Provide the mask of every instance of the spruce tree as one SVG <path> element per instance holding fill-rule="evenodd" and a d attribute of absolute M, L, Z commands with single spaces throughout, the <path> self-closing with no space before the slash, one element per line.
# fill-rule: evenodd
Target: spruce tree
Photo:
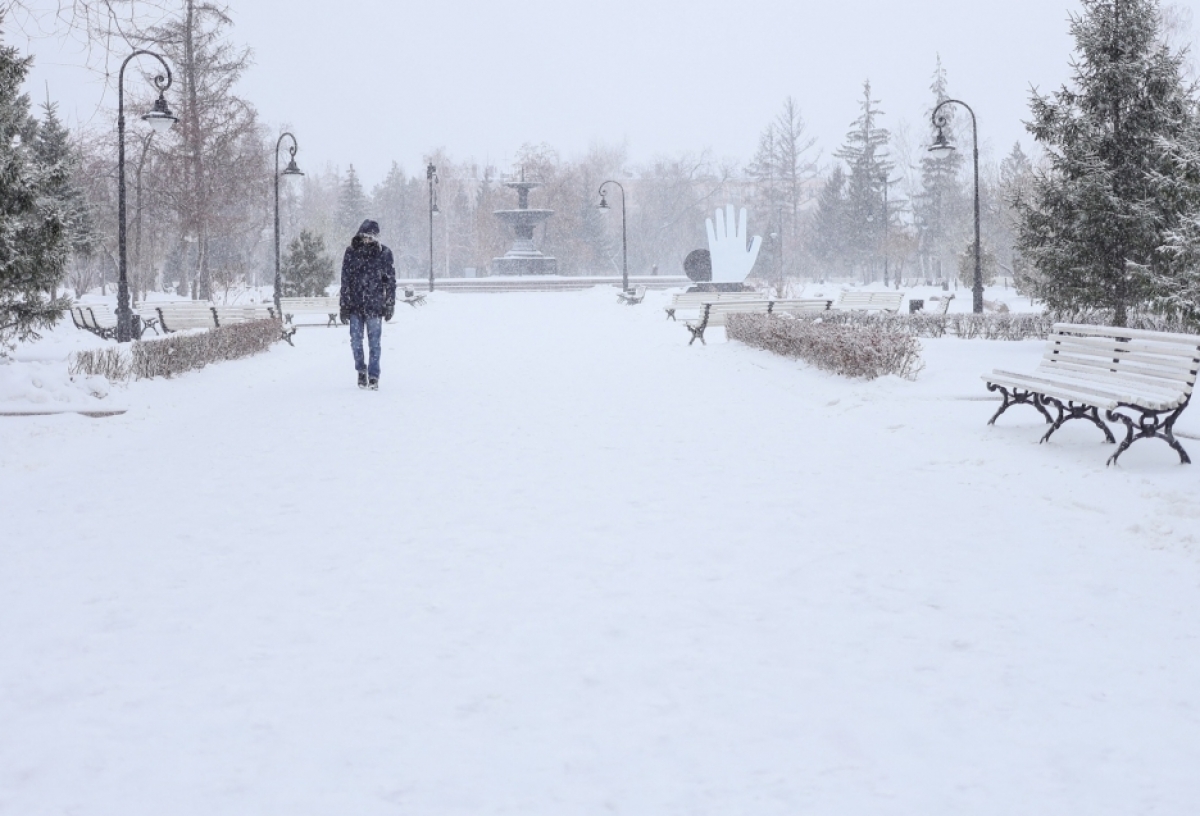
<path fill-rule="evenodd" d="M 315 236 L 307 230 L 302 230 L 298 237 L 289 244 L 288 253 L 281 266 L 282 288 L 282 297 L 319 297 L 326 295 L 326 289 L 334 279 L 334 261 L 326 252 L 326 247 L 322 236 Z"/>
<path fill-rule="evenodd" d="M 813 228 L 812 254 L 822 266 L 819 277 L 826 280 L 842 270 L 847 254 L 846 173 L 840 165 L 835 165 L 818 196 Z"/>
<path fill-rule="evenodd" d="M 95 238 L 91 213 L 83 191 L 78 182 L 82 161 L 77 147 L 72 143 L 69 132 L 58 117 L 56 104 L 48 100 L 42 105 L 43 115 L 34 144 L 34 155 L 39 163 L 51 173 L 46 192 L 58 208 L 64 229 L 64 238 L 68 253 L 83 257 L 90 256 Z"/>
<path fill-rule="evenodd" d="M 863 83 L 863 96 L 860 116 L 853 122 L 844 144 L 834 155 L 846 162 L 848 169 L 845 197 L 845 237 L 848 261 L 863 272 L 864 280 L 870 280 L 869 270 L 873 261 L 882 261 L 883 241 L 883 187 L 893 167 L 887 156 L 887 148 L 890 138 L 888 130 L 878 126 L 877 121 L 882 112 L 878 107 L 878 100 L 872 99 L 870 81 Z"/>
<path fill-rule="evenodd" d="M 345 179 L 340 183 L 338 202 L 337 226 L 343 233 L 347 242 L 356 232 L 362 221 L 366 218 L 370 203 L 354 168 L 351 163 Z"/>
<path fill-rule="evenodd" d="M 65 299 L 53 299 L 46 295 L 62 281 L 67 252 L 63 219 L 51 192 L 65 183 L 66 168 L 62 165 L 45 166 L 39 161 L 35 149 L 38 125 L 29 113 L 29 98 L 19 92 L 32 61 L 29 57 L 21 58 L 16 48 L 0 46 L 0 353 L 12 348 L 14 343 L 37 336 L 37 328 L 52 327 L 68 304 Z"/>
<path fill-rule="evenodd" d="M 1038 294 L 1055 310 L 1110 309 L 1115 325 L 1125 325 L 1131 309 L 1161 296 L 1169 286 L 1170 270 L 1159 249 L 1182 223 L 1188 197 L 1163 186 L 1163 175 L 1182 141 L 1193 137 L 1194 102 L 1182 78 L 1182 54 L 1174 53 L 1163 43 L 1161 17 L 1157 0 L 1082 0 L 1083 14 L 1072 15 L 1070 29 L 1076 43 L 1072 88 L 1065 86 L 1047 97 L 1034 92 L 1028 129 L 1049 154 L 1050 171 L 1036 175 L 1031 196 L 1020 207 L 1020 248 L 1043 277 Z"/>
<path fill-rule="evenodd" d="M 1018 202 L 1025 200 L 1029 196 L 1034 176 L 1034 171 L 1032 163 L 1019 144 L 1015 142 L 1012 150 L 1001 162 L 999 169 L 998 192 L 1000 214 L 997 242 L 999 261 L 1008 264 L 1015 288 L 1024 293 L 1035 292 L 1040 285 L 1037 272 L 1025 259 L 1017 247 L 1019 223 Z"/>
<path fill-rule="evenodd" d="M 1188 325 L 1193 330 L 1200 330 L 1200 118 L 1191 122 L 1189 135 L 1170 144 L 1167 166 L 1155 176 L 1165 196 L 1170 197 L 1186 214 L 1175 227 L 1168 228 L 1157 256 L 1167 273 L 1158 281 L 1154 298 L 1154 306 Z"/>

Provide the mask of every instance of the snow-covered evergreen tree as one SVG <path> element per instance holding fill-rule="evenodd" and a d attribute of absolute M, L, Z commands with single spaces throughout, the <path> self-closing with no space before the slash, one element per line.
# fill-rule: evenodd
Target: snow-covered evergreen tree
<path fill-rule="evenodd" d="M 46 192 L 57 205 L 64 229 L 64 239 L 69 253 L 86 257 L 90 255 L 95 237 L 90 209 L 78 180 L 81 169 L 81 157 L 77 146 L 73 143 L 70 133 L 58 117 L 56 104 L 48 100 L 42 106 L 43 114 L 34 143 L 34 154 L 38 162 L 51 173 Z"/>
<path fill-rule="evenodd" d="M 883 187 L 893 167 L 887 155 L 887 147 L 890 137 L 888 130 L 878 126 L 877 121 L 882 112 L 878 107 L 879 101 L 872 98 L 870 81 L 864 81 L 860 115 L 853 123 L 845 142 L 834 155 L 846 162 L 848 170 L 844 206 L 845 228 L 843 233 L 847 259 L 868 281 L 873 277 L 870 272 L 873 266 L 882 264 L 883 252 Z"/>
<path fill-rule="evenodd" d="M 1013 150 L 1000 162 L 997 195 L 1000 214 L 995 230 L 998 261 L 1004 268 L 1004 274 L 1011 276 L 1015 287 L 1024 293 L 1030 293 L 1038 289 L 1039 281 L 1037 270 L 1026 261 L 1017 246 L 1019 225 L 1018 203 L 1028 198 L 1031 192 L 1034 175 L 1032 162 L 1018 143 L 1014 143 Z"/>
<path fill-rule="evenodd" d="M 1156 174 L 1155 180 L 1167 198 L 1186 213 L 1179 223 L 1166 230 L 1163 245 L 1158 248 L 1157 257 L 1166 273 L 1159 279 L 1154 298 L 1155 307 L 1200 329 L 1200 116 L 1191 122 L 1189 136 L 1166 143 L 1167 165 Z"/>
<path fill-rule="evenodd" d="M 316 236 L 307 230 L 303 230 L 288 246 L 288 253 L 281 264 L 282 289 L 281 294 L 285 297 L 319 297 L 326 295 L 326 289 L 333 281 L 335 272 L 333 259 L 326 251 L 325 242 L 321 236 Z"/>
<path fill-rule="evenodd" d="M 1170 288 L 1170 270 L 1160 249 L 1172 232 L 1181 228 L 1191 194 L 1164 185 L 1164 172 L 1181 152 L 1180 143 L 1194 139 L 1195 104 L 1182 78 L 1182 54 L 1172 52 L 1162 41 L 1160 7 L 1156 0 L 1082 0 L 1083 13 L 1071 17 L 1071 31 L 1077 44 L 1072 85 L 1045 97 L 1035 92 L 1031 101 L 1032 119 L 1026 126 L 1048 153 L 1051 169 L 1036 176 L 1031 197 L 1021 205 L 1020 248 L 1043 276 L 1038 294 L 1052 309 L 1111 309 L 1116 325 L 1125 325 L 1130 309 L 1163 296 Z"/>
<path fill-rule="evenodd" d="M 62 281 L 67 253 L 64 224 L 59 205 L 51 192 L 66 184 L 66 167 L 61 164 L 46 166 L 39 161 L 36 150 L 38 123 L 31 117 L 29 98 L 19 92 L 32 61 L 29 57 L 21 57 L 16 48 L 0 45 L 0 354 L 12 347 L 14 342 L 36 336 L 37 328 L 52 327 L 68 304 L 64 299 L 53 299 L 48 294 Z"/>
<path fill-rule="evenodd" d="M 818 196 L 812 231 L 811 252 L 819 265 L 818 277 L 825 279 L 841 273 L 846 260 L 847 232 L 846 173 L 840 164 L 835 165 Z"/>
<path fill-rule="evenodd" d="M 364 219 L 368 217 L 370 203 L 353 165 L 350 164 L 346 177 L 342 181 L 339 188 L 337 226 L 342 232 L 346 243 L 354 235 Z"/>

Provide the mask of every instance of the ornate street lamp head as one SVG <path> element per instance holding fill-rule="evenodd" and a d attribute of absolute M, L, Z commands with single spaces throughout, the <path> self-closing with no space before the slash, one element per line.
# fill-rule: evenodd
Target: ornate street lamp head
<path fill-rule="evenodd" d="M 602 194 L 600 203 L 597 205 L 597 209 L 605 213 L 609 212 L 610 208 L 607 202 L 606 198 L 604 194 Z"/>
<path fill-rule="evenodd" d="M 142 116 L 143 120 L 150 124 L 156 133 L 164 133 L 179 120 L 172 114 L 161 92 L 151 111 Z"/>
<path fill-rule="evenodd" d="M 280 175 L 294 177 L 303 176 L 304 174 L 299 168 L 293 155 L 287 166 L 281 173 Z"/>
<path fill-rule="evenodd" d="M 949 156 L 950 152 L 956 149 L 955 145 L 950 142 L 946 136 L 944 126 L 939 125 L 935 139 L 932 145 L 928 148 L 929 152 L 937 153 L 939 157 Z"/>

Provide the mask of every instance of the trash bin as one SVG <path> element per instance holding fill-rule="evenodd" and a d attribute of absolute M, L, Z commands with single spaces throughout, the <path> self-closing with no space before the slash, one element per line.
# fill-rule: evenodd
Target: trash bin
<path fill-rule="evenodd" d="M 923 311 L 924 305 L 924 299 L 910 299 L 908 302 L 910 314 Z"/>

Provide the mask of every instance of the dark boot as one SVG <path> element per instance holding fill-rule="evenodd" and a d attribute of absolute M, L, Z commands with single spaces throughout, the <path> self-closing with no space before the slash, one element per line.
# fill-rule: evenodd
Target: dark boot
<path fill-rule="evenodd" d="M 359 388 L 366 388 L 368 385 L 368 379 L 366 371 L 357 371 L 357 384 Z"/>
<path fill-rule="evenodd" d="M 379 387 L 378 382 L 378 378 L 374 377 L 370 377 L 368 381 L 368 386 L 367 386 L 369 390 L 377 391 Z"/>

